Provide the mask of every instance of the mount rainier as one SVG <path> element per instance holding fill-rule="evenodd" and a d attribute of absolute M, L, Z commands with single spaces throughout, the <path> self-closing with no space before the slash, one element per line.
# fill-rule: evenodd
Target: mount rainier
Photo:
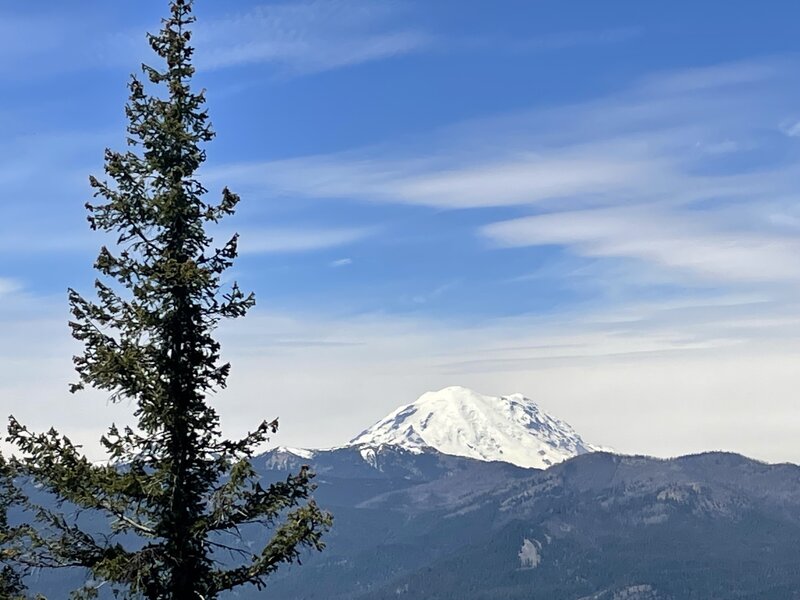
<path fill-rule="evenodd" d="M 603 448 L 584 442 L 571 426 L 541 410 L 535 402 L 520 394 L 505 396 L 487 396 L 463 387 L 451 386 L 438 391 L 425 393 L 415 402 L 399 408 L 354 438 L 346 447 L 358 448 L 365 461 L 374 461 L 375 453 L 386 447 L 400 448 L 415 454 L 431 451 L 485 461 L 502 461 L 522 467 L 544 469 L 573 457 Z M 291 449 L 283 449 L 303 458 L 312 458 L 314 451 Z"/>

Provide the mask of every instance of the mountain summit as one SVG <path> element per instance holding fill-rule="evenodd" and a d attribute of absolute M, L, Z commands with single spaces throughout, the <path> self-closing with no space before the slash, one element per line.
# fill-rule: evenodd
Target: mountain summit
<path fill-rule="evenodd" d="M 350 444 L 364 449 L 377 448 L 385 445 L 400 447 L 413 452 L 421 452 L 431 448 L 443 453 L 486 461 L 502 461 L 525 467 L 546 468 L 575 456 L 600 449 L 584 442 L 570 425 L 545 413 L 531 400 L 520 394 L 505 396 L 487 396 L 463 387 L 453 386 L 434 392 L 425 393 L 415 402 L 398 409 L 353 439 Z"/>

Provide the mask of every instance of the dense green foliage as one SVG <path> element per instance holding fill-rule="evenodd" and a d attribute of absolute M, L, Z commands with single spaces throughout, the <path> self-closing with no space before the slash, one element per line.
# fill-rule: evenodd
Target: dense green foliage
<path fill-rule="evenodd" d="M 0 599 L 9 600 L 15 600 L 23 598 L 24 589 L 19 574 L 12 565 L 16 553 L 14 543 L 16 536 L 15 529 L 10 526 L 8 512 L 15 504 L 22 503 L 23 499 L 13 480 L 13 470 L 4 457 L 0 454 Z"/>
<path fill-rule="evenodd" d="M 101 203 L 87 203 L 91 228 L 118 236 L 117 248 L 102 247 L 94 267 L 103 275 L 95 284 L 97 298 L 91 301 L 70 289 L 73 336 L 84 344 L 84 352 L 74 359 L 79 378 L 72 391 L 88 386 L 110 392 L 112 400 L 132 400 L 138 426 L 121 429 L 113 425 L 101 440 L 109 459 L 104 465 L 92 464 L 71 441 L 52 430 L 39 435 L 11 418 L 9 437 L 23 455 L 22 464 L 32 480 L 64 502 L 109 516 L 112 532 L 111 537 L 85 531 L 54 509 L 37 511 L 41 527 L 29 534 L 31 561 L 44 566 L 78 566 L 90 569 L 94 583 L 80 593 L 91 597 L 99 584 L 110 584 L 129 596 L 158 600 L 209 600 L 246 583 L 260 587 L 280 564 L 296 561 L 303 547 L 322 549 L 321 537 L 331 519 L 308 497 L 313 487 L 308 469 L 271 485 L 261 486 L 249 460 L 255 448 L 277 429 L 277 421 L 264 422 L 242 440 L 228 441 L 221 436 L 218 416 L 206 399 L 226 384 L 230 366 L 220 361 L 220 345 L 211 335 L 221 319 L 241 317 L 255 304 L 252 294 L 244 294 L 236 284 L 223 292 L 220 279 L 238 254 L 236 236 L 216 248 L 205 227 L 233 213 L 239 198 L 225 188 L 218 204 L 204 201 L 206 190 L 194 175 L 206 156 L 202 145 L 212 139 L 203 93 L 192 91 L 191 0 L 175 0 L 159 34 L 148 36 L 153 51 L 167 63 L 165 68 L 142 67 L 148 83 L 162 90 L 161 95 L 147 93 L 145 82 L 133 76 L 127 108 L 129 148 L 123 152 L 106 150 L 105 170 L 109 180 L 89 179 Z M 253 547 L 241 543 L 239 531 L 255 524 L 271 529 L 271 538 Z"/>

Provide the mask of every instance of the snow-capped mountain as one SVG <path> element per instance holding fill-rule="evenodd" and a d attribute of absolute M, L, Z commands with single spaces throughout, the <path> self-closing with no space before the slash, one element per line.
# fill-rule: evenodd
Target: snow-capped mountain
<path fill-rule="evenodd" d="M 575 456 L 600 449 L 584 442 L 570 425 L 545 413 L 531 400 L 520 394 L 505 396 L 486 396 L 463 387 L 453 386 L 434 392 L 425 393 L 415 402 L 396 410 L 352 440 L 349 445 L 359 448 L 366 461 L 382 446 L 395 446 L 417 453 L 433 449 L 445 454 L 460 456 L 486 461 L 502 461 L 525 467 L 546 468 Z"/>

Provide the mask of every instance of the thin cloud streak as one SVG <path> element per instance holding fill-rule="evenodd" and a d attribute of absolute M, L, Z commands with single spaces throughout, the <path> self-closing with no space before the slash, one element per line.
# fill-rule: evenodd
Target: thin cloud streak
<path fill-rule="evenodd" d="M 407 161 L 400 159 L 359 158 L 348 156 L 320 156 L 261 163 L 224 166 L 208 170 L 210 181 L 235 180 L 247 189 L 258 190 L 263 194 L 292 196 L 296 195 L 308 198 L 353 198 L 366 201 L 415 205 L 446 209 L 478 208 L 523 205 L 538 201 L 594 192 L 606 193 L 631 187 L 633 181 L 641 181 L 655 174 L 653 168 L 644 161 L 636 162 L 578 155 L 561 156 L 550 154 L 520 152 L 501 160 L 435 167 L 436 159 Z"/>
<path fill-rule="evenodd" d="M 299 252 L 306 252 L 343 246 L 360 241 L 374 234 L 375 228 L 308 229 L 294 228 L 276 228 L 274 229 L 263 229 L 247 230 L 241 233 L 239 248 L 242 254 L 288 253 Z"/>
<path fill-rule="evenodd" d="M 796 259 L 800 250 L 800 242 L 789 236 L 720 229 L 714 222 L 719 215 L 705 215 L 699 211 L 689 214 L 668 213 L 659 208 L 638 207 L 634 209 L 619 208 L 546 214 L 495 223 L 482 228 L 482 234 L 503 247 L 518 247 L 556 244 L 569 247 L 576 253 L 588 257 L 619 257 L 637 259 L 665 268 L 688 272 L 702 279 L 714 279 L 724 281 L 800 282 L 800 266 Z"/>
<path fill-rule="evenodd" d="M 427 47 L 431 41 L 430 36 L 420 31 L 395 26 L 402 12 L 394 5 L 356 0 L 342 0 L 324 1 L 312 0 L 290 3 L 259 6 L 247 12 L 216 18 L 210 24 L 199 24 L 197 34 L 198 64 L 201 69 L 209 70 L 260 63 L 272 63 L 295 75 L 330 70 L 419 51 Z"/>

